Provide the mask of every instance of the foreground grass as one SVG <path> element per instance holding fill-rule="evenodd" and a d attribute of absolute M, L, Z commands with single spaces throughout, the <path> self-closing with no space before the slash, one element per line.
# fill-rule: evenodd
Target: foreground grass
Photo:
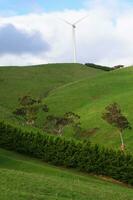
<path fill-rule="evenodd" d="M 43 163 L 34 159 L 30 159 L 29 157 L 22 156 L 18 154 L 0 149 L 0 200 L 61 200 L 102 200 L 106 199 L 111 200 L 133 200 L 133 189 L 114 183 L 107 181 L 102 180 L 96 177 L 85 175 L 81 173 L 75 172 L 70 170 L 60 169 Z"/>

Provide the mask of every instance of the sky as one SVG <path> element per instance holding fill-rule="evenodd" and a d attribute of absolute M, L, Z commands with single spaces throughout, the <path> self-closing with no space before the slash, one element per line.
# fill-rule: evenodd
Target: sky
<path fill-rule="evenodd" d="M 67 9 L 82 9 L 80 8 L 84 7 L 84 1 L 82 0 L 11 0 L 0 0 L 0 5 L 1 3 L 0 9 L 3 11 L 12 11 L 19 14 L 25 14 L 29 12 L 37 11 L 38 9 L 44 11 L 49 12 L 53 11 L 57 11 Z"/>
<path fill-rule="evenodd" d="M 82 63 L 93 63 L 111 66 L 122 64 L 127 66 L 133 64 L 133 0 L 11 0 L 0 0 L 0 66 L 27 65 L 67 62 L 73 62 L 72 28 L 61 19 L 63 19 L 73 23 L 82 17 L 87 16 L 83 21 L 77 24 L 76 33 L 77 62 Z"/>

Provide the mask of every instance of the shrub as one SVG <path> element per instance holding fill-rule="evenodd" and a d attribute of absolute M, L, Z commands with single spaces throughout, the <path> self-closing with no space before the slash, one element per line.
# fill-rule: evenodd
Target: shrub
<path fill-rule="evenodd" d="M 8 125 L 3 122 L 0 122 L 0 147 L 1 147 L 21 153 L 29 155 L 47 162 L 51 163 L 55 165 L 67 167 L 76 168 L 84 172 L 93 173 L 98 175 L 102 175 L 109 176 L 116 179 L 129 184 L 133 185 L 133 159 L 132 155 L 127 155 L 119 151 L 117 152 L 113 150 L 102 148 L 97 145 L 92 145 L 87 141 L 68 140 L 62 137 L 53 136 L 44 134 L 39 132 L 38 133 L 32 132 L 26 132 L 21 129 L 13 127 L 12 125 Z"/>
<path fill-rule="evenodd" d="M 123 68 L 125 66 L 123 65 L 117 65 L 112 68 L 116 69 Z"/>
<path fill-rule="evenodd" d="M 115 68 L 108 67 L 106 66 L 98 65 L 91 63 L 86 63 L 85 65 L 88 67 L 94 68 L 106 71 L 111 71 L 115 69 Z"/>

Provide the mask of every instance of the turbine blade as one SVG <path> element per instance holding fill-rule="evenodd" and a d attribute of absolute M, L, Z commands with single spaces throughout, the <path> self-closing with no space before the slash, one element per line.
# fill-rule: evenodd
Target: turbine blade
<path fill-rule="evenodd" d="M 62 18 L 57 18 L 60 20 L 66 23 L 67 23 L 67 24 L 72 26 L 72 24 L 66 20 Z"/>
<path fill-rule="evenodd" d="M 75 25 L 79 23 L 88 17 L 89 17 L 89 14 L 85 16 L 76 21 L 74 24 Z"/>

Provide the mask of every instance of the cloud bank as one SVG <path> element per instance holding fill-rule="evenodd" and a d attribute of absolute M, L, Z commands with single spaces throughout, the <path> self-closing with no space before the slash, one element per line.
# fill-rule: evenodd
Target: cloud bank
<path fill-rule="evenodd" d="M 11 54 L 15 55 L 19 55 L 28 53 L 34 55 L 44 52 L 49 50 L 49 45 L 42 39 L 41 34 L 37 32 L 32 34 L 30 34 L 16 28 L 11 24 L 7 24 L 7 25 L 0 27 L 0 55 Z"/>
<path fill-rule="evenodd" d="M 133 37 L 132 39 L 133 31 L 133 5 L 125 3 L 127 1 L 121 0 L 94 0 L 90 1 L 85 1 L 84 8 L 80 10 L 68 10 L 52 12 L 31 13 L 26 15 L 9 17 L 0 17 L 0 43 L 3 44 L 0 48 L 0 65 L 19 65 L 59 62 L 73 62 L 72 32 L 71 27 L 58 19 L 61 18 L 66 19 L 72 23 L 83 16 L 88 15 L 88 17 L 81 23 L 77 25 L 76 40 L 77 38 L 77 48 L 78 62 L 92 62 L 111 66 L 119 64 L 129 65 L 133 65 Z M 8 37 L 12 32 L 12 39 L 9 44 L 17 44 L 16 46 L 10 45 L 6 45 L 1 38 L 6 38 L 10 40 Z M 9 24 L 3 27 L 4 24 Z"/>

